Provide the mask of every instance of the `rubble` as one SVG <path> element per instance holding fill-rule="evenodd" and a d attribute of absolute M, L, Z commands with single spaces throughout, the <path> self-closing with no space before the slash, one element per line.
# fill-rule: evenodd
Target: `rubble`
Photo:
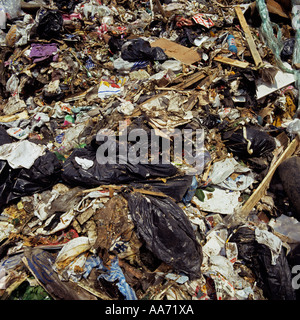
<path fill-rule="evenodd" d="M 0 298 L 6 300 L 297 300 L 300 293 L 294 277 L 298 261 L 299 200 L 300 76 L 299 1 L 260 0 L 254 1 L 158 0 L 154 1 L 88 0 L 0 0 Z"/>

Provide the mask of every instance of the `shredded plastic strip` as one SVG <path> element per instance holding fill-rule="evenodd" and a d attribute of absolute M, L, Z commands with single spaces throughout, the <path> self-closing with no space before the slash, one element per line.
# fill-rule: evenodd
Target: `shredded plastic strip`
<path fill-rule="evenodd" d="M 284 66 L 280 56 L 281 51 L 283 47 L 283 44 L 281 31 L 278 25 L 270 21 L 268 10 L 266 4 L 264 0 L 257 0 L 256 2 L 259 13 L 262 21 L 261 28 L 261 32 L 268 47 L 270 47 L 274 55 L 279 68 L 283 71 L 290 73 L 294 73 L 295 77 L 295 85 L 300 93 L 300 70 L 292 69 L 293 70 L 288 69 Z M 293 64 L 300 63 L 300 4 L 299 0 L 292 0 L 293 7 L 292 11 L 293 15 L 292 24 L 296 32 L 295 46 L 293 54 Z M 277 30 L 277 36 L 275 37 L 273 30 L 274 26 Z M 300 111 L 300 99 L 298 99 L 298 111 Z"/>

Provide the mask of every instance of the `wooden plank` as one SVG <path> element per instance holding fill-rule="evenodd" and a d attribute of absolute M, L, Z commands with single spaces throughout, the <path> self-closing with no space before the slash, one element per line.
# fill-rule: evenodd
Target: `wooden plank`
<path fill-rule="evenodd" d="M 78 195 L 80 195 L 88 193 L 95 191 L 99 191 L 107 189 L 120 190 L 123 188 L 127 187 L 123 185 L 102 185 L 100 186 L 95 188 L 84 190 L 79 192 Z M 167 197 L 171 198 L 165 194 L 165 193 L 157 191 L 145 190 L 147 189 L 139 188 L 140 189 L 133 188 L 132 190 L 135 192 L 141 193 L 143 194 L 161 197 L 165 198 Z"/>
<path fill-rule="evenodd" d="M 81 281 L 77 282 L 74 282 L 71 278 L 70 281 L 74 283 L 83 289 L 92 294 L 103 300 L 116 300 L 111 298 L 109 296 L 100 292 L 89 286 L 85 284 Z"/>
<path fill-rule="evenodd" d="M 205 78 L 206 76 L 206 74 L 201 71 L 200 71 L 193 74 L 184 80 L 183 81 L 183 82 L 175 86 L 173 86 L 177 89 L 182 90 L 187 88 L 199 81 Z"/>
<path fill-rule="evenodd" d="M 247 23 L 241 8 L 239 7 L 241 6 L 235 6 L 235 10 L 239 20 L 242 28 L 245 34 L 246 39 L 251 53 L 254 60 L 256 66 L 260 66 L 263 62 L 262 63 L 262 59 L 257 49 L 254 41 L 249 27 Z"/>
<path fill-rule="evenodd" d="M 194 92 L 189 98 L 187 102 L 183 105 L 183 109 L 186 111 L 188 111 L 192 110 L 198 101 L 198 97 L 199 93 L 198 92 Z"/>
<path fill-rule="evenodd" d="M 8 115 L 0 116 L 0 122 L 10 122 L 15 121 L 20 119 L 24 120 L 22 119 L 29 119 L 29 116 L 27 111 L 25 111 L 27 110 L 23 111 L 19 113 L 12 115 Z"/>
<path fill-rule="evenodd" d="M 245 68 L 249 67 L 249 63 L 225 57 L 220 56 L 216 56 L 214 59 L 214 61 L 215 61 L 226 64 L 237 67 L 241 68 Z"/>
<path fill-rule="evenodd" d="M 286 149 L 276 162 L 270 169 L 268 173 L 262 181 L 259 186 L 253 193 L 250 197 L 242 207 L 236 214 L 236 216 L 241 217 L 239 218 L 245 219 L 254 207 L 265 193 L 268 188 L 272 178 L 277 168 L 281 163 L 292 155 L 293 155 L 299 143 L 298 138 L 295 138 Z"/>
<path fill-rule="evenodd" d="M 158 47 L 162 48 L 167 56 L 174 58 L 179 61 L 187 65 L 190 65 L 201 60 L 201 58 L 197 51 L 191 48 L 188 48 L 177 43 L 164 38 L 161 38 L 151 43 L 151 47 Z"/>
<path fill-rule="evenodd" d="M 166 15 L 166 14 L 160 2 L 160 0 L 155 0 L 157 6 L 160 12 L 163 17 L 164 22 L 167 22 Z"/>
<path fill-rule="evenodd" d="M 271 13 L 276 14 L 284 18 L 289 19 L 289 16 L 288 16 L 279 2 L 272 0 L 267 0 L 266 5 L 267 3 L 267 8 L 270 14 Z M 288 11 L 290 11 L 289 9 Z"/>

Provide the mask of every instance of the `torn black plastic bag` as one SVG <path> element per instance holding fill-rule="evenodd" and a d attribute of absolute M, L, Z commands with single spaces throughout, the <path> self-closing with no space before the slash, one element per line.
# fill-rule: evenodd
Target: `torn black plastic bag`
<path fill-rule="evenodd" d="M 127 41 L 123 45 L 121 51 L 121 57 L 122 59 L 130 62 L 141 61 L 163 61 L 167 60 L 167 56 L 164 52 L 162 48 L 156 47 L 152 48 L 149 42 L 142 39 L 135 39 Z"/>
<path fill-rule="evenodd" d="M 5 184 L 6 188 L 6 196 L 0 197 L 0 202 L 8 203 L 13 200 L 19 198 L 23 196 L 30 195 L 36 192 L 40 192 L 50 188 L 59 181 L 61 173 L 61 164 L 55 155 L 48 151 L 44 155 L 37 158 L 31 168 L 27 169 L 22 169 L 14 170 L 10 169 L 8 174 L 4 172 L 7 176 Z M 8 189 L 10 188 L 8 193 Z"/>
<path fill-rule="evenodd" d="M 275 139 L 267 133 L 263 131 L 258 128 L 248 126 L 250 127 L 244 127 L 235 131 L 229 131 L 223 133 L 223 139 L 227 148 L 237 156 L 246 157 L 261 157 L 267 155 L 275 149 L 276 145 Z"/>
<path fill-rule="evenodd" d="M 171 164 L 141 164 L 139 163 L 134 165 L 129 163 L 124 164 L 120 164 L 117 156 L 116 164 L 100 164 L 97 162 L 96 155 L 97 149 L 90 146 L 80 149 L 75 149 L 64 163 L 63 166 L 62 179 L 67 183 L 73 186 L 82 186 L 88 188 L 96 187 L 100 185 L 111 184 L 121 184 L 136 181 L 136 182 L 147 179 L 161 177 L 163 178 L 175 175 L 177 172 L 177 168 Z M 78 159 L 84 159 L 91 160 L 94 164 L 89 168 L 87 169 L 78 164 Z"/>
<path fill-rule="evenodd" d="M 0 210 L 2 206 L 6 204 L 6 200 L 11 188 L 12 184 L 12 176 L 11 172 L 12 170 L 8 164 L 9 163 L 5 160 L 0 160 Z M 13 139 L 8 135 L 4 127 L 0 125 L 0 146 L 6 144 L 12 143 Z"/>
<path fill-rule="evenodd" d="M 292 156 L 284 161 L 279 165 L 277 169 L 284 191 L 288 197 L 291 205 L 292 205 L 294 214 L 292 215 L 300 222 L 300 200 L 299 196 L 300 192 L 300 156 Z"/>
<path fill-rule="evenodd" d="M 266 298 L 270 300 L 295 300 L 295 292 L 292 286 L 292 282 L 291 273 L 283 247 L 276 261 L 276 265 L 272 265 L 272 260 L 271 251 L 267 246 L 256 241 L 255 228 L 251 228 L 247 226 L 242 226 L 233 232 L 229 242 L 233 242 L 237 243 L 238 251 L 238 258 L 243 260 L 248 267 L 253 271 L 256 277 L 257 286 L 261 288 Z"/>
<path fill-rule="evenodd" d="M 160 179 L 148 180 L 142 181 L 138 183 L 131 183 L 132 186 L 136 188 L 143 188 L 145 189 L 149 187 L 153 189 L 164 193 L 176 201 L 182 201 L 183 198 L 192 183 L 193 177 L 192 175 L 185 175 L 183 176 L 177 176 L 169 178 L 166 178 L 165 182 Z"/>
<path fill-rule="evenodd" d="M 6 131 L 6 129 L 2 126 L 0 126 L 0 146 L 4 144 L 8 144 L 13 142 L 13 139 L 8 134 Z"/>
<path fill-rule="evenodd" d="M 85 290 L 78 286 L 74 283 L 69 281 L 61 281 L 57 273 L 54 271 L 53 266 L 55 262 L 56 256 L 55 254 L 51 254 L 50 252 L 36 248 L 27 247 L 24 252 L 25 257 L 26 265 L 32 274 L 38 282 L 55 300 L 96 300 L 96 297 L 89 293 Z"/>
<path fill-rule="evenodd" d="M 284 61 L 288 61 L 288 59 L 292 57 L 294 52 L 295 42 L 295 38 L 291 38 L 284 41 L 284 44 L 282 50 L 280 54 L 281 59 Z"/>
<path fill-rule="evenodd" d="M 293 285 L 295 289 L 296 295 L 296 300 L 300 300 L 300 281 L 299 277 L 300 267 L 300 244 L 297 244 L 296 247 L 295 247 L 289 252 L 287 257 L 290 267 L 293 277 Z"/>
<path fill-rule="evenodd" d="M 38 192 L 42 191 L 51 187 L 59 181 L 61 172 L 61 164 L 54 153 L 48 151 L 43 155 L 36 159 L 34 163 L 30 169 L 22 169 L 18 175 L 16 180 L 12 188 L 13 196 L 21 196 Z"/>
<path fill-rule="evenodd" d="M 44 13 L 43 12 L 39 18 L 39 20 L 37 28 L 37 33 L 41 39 L 45 39 L 47 40 L 60 38 L 63 25 L 63 20 L 62 15 L 59 11 L 55 10 L 49 10 Z"/>
<path fill-rule="evenodd" d="M 13 181 L 13 175 L 11 174 L 12 170 L 8 164 L 9 163 L 5 160 L 0 160 L 0 210 L 7 202 L 7 197 L 9 196 L 11 189 Z"/>
<path fill-rule="evenodd" d="M 169 198 L 160 198 L 152 196 L 147 196 L 137 192 L 123 193 L 128 201 L 128 206 L 134 223 L 137 229 L 137 233 L 145 242 L 148 249 L 158 258 L 167 264 L 173 267 L 176 272 L 182 272 L 188 275 L 192 279 L 199 278 L 201 273 L 202 253 L 202 249 L 196 240 L 192 225 L 183 211 L 176 203 Z"/>

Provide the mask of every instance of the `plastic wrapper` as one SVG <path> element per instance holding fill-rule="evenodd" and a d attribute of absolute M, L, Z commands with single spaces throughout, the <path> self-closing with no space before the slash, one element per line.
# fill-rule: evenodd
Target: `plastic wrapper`
<path fill-rule="evenodd" d="M 3 5 L 0 5 L 0 29 L 5 29 L 6 27 L 6 14 L 5 9 Z"/>
<path fill-rule="evenodd" d="M 288 124 L 287 129 L 288 132 L 293 135 L 298 134 L 296 135 L 300 136 L 300 119 L 298 118 L 295 119 Z"/>
<path fill-rule="evenodd" d="M 25 128 L 25 130 L 20 128 L 16 128 L 12 127 L 13 128 L 9 128 L 7 131 L 8 134 L 17 139 L 20 140 L 26 139 L 28 136 L 29 132 L 28 128 L 27 131 Z"/>
<path fill-rule="evenodd" d="M 1 4 L 4 8 L 6 12 L 9 16 L 11 18 L 16 18 L 20 12 L 21 8 L 21 0 L 0 0 L 0 6 Z"/>
<path fill-rule="evenodd" d="M 214 22 L 207 16 L 205 14 L 199 13 L 192 17 L 192 19 L 196 22 L 194 23 L 199 24 L 207 28 L 210 28 L 214 26 Z"/>
<path fill-rule="evenodd" d="M 289 217 L 283 214 L 279 217 L 276 217 L 276 219 L 272 218 L 269 223 L 270 226 L 277 232 L 287 237 L 288 238 L 287 242 L 293 244 L 300 243 L 300 222 L 296 219 L 293 217 Z"/>
<path fill-rule="evenodd" d="M 90 249 L 91 245 L 88 237 L 78 237 L 76 238 L 71 240 L 66 244 L 64 246 L 60 252 L 59 253 L 56 259 L 53 268 L 58 272 L 65 269 L 74 259 L 82 253 Z"/>
<path fill-rule="evenodd" d="M 110 270 L 107 268 L 99 256 L 90 256 L 87 260 L 84 268 L 85 271 L 82 277 L 87 278 L 93 268 L 101 271 L 101 275 L 99 276 L 97 280 L 104 284 L 104 287 L 109 287 L 105 283 L 106 281 L 111 283 L 115 283 L 119 291 L 122 295 L 124 300 L 137 300 L 136 294 L 129 284 L 126 281 L 125 275 L 119 265 L 119 261 L 116 256 L 111 262 Z"/>
<path fill-rule="evenodd" d="M 37 158 L 44 154 L 46 148 L 43 146 L 37 145 L 26 140 L 25 141 L 21 141 L 13 143 L 0 146 L 0 160 L 7 160 L 12 169 L 26 168 L 29 169 Z"/>
<path fill-rule="evenodd" d="M 57 232 L 65 229 L 70 225 L 73 220 L 75 216 L 75 214 L 74 210 L 70 210 L 64 213 L 60 211 L 58 211 L 51 216 L 51 217 L 46 220 L 44 226 L 36 230 L 36 234 L 41 235 L 49 235 L 57 233 Z"/>
<path fill-rule="evenodd" d="M 31 32 L 35 24 L 34 20 L 31 15 L 27 14 L 25 14 L 23 20 L 24 21 L 17 21 L 15 25 L 14 23 L 9 30 L 6 36 L 6 44 L 9 46 L 13 47 L 13 46 L 17 47 L 22 46 L 26 44 L 30 38 Z"/>
<path fill-rule="evenodd" d="M 228 158 L 214 163 L 209 174 L 207 183 L 209 183 L 213 185 L 217 185 L 222 188 L 232 190 L 244 190 L 248 188 L 254 181 L 253 172 L 247 167 L 243 166 L 237 162 L 234 158 Z"/>
<path fill-rule="evenodd" d="M 146 243 L 147 248 L 156 256 L 163 261 L 173 267 L 175 271 L 184 273 L 188 275 L 190 279 L 194 279 L 200 276 L 200 269 L 202 261 L 202 252 L 201 247 L 196 240 L 192 226 L 186 215 L 179 206 L 169 198 L 159 198 L 151 196 L 147 196 L 133 192 L 124 194 L 128 201 L 128 206 L 134 223 L 137 229 L 137 233 Z"/>
<path fill-rule="evenodd" d="M 18 76 L 15 74 L 13 74 L 8 80 L 6 83 L 6 90 L 12 94 L 16 93 L 18 88 L 19 82 Z"/>

